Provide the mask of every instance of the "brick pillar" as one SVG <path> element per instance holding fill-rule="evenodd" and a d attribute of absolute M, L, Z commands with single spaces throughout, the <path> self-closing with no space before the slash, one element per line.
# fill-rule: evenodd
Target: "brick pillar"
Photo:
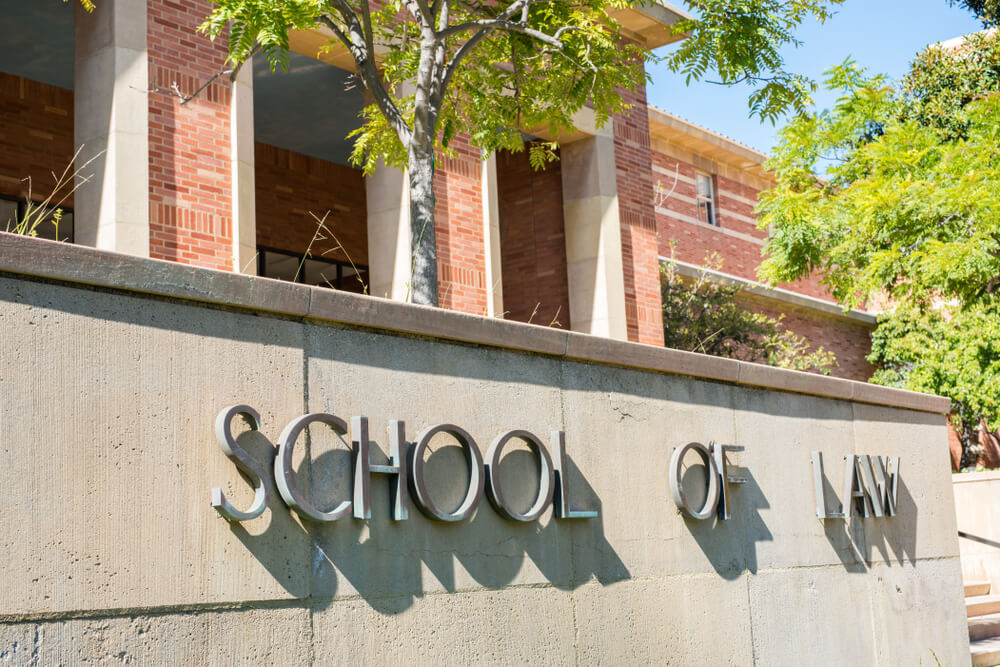
<path fill-rule="evenodd" d="M 437 156 L 434 189 L 435 193 L 436 243 L 438 257 L 439 305 L 444 308 L 480 315 L 489 314 L 487 290 L 491 287 L 487 282 L 485 226 L 483 219 L 483 185 L 482 172 L 483 164 L 478 149 L 472 146 L 465 137 L 458 136 L 452 141 L 451 146 L 458 153 L 453 157 Z"/>
<path fill-rule="evenodd" d="M 622 259 L 624 276 L 625 306 L 629 341 L 663 346 L 663 337 L 658 252 L 648 117 L 645 86 L 638 91 L 625 94 L 632 107 L 628 113 L 614 117 L 613 124 L 621 227 Z"/>
<path fill-rule="evenodd" d="M 74 144 L 82 149 L 76 161 L 77 168 L 92 160 L 80 176 L 91 178 L 75 192 L 75 239 L 77 243 L 142 256 L 149 256 L 148 165 L 147 112 L 146 3 L 141 0 L 103 0 L 98 10 L 88 14 L 75 2 Z"/>
<path fill-rule="evenodd" d="M 186 104 L 170 92 L 175 87 L 185 96 L 192 94 L 223 67 L 227 54 L 227 42 L 224 36 L 213 41 L 196 31 L 210 8 L 199 0 L 148 0 L 147 35 L 150 87 L 162 91 L 148 94 L 150 256 L 211 268 L 232 270 L 237 259 L 246 259 L 233 246 L 237 238 L 233 229 L 233 168 L 231 84 L 227 76 L 216 79 Z"/>

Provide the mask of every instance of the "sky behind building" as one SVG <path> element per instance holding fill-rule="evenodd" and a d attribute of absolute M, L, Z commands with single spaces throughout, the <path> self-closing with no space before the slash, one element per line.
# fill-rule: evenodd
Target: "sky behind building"
<path fill-rule="evenodd" d="M 982 26 L 969 12 L 948 5 L 947 0 L 847 0 L 826 24 L 810 23 L 802 26 L 798 32 L 802 47 L 785 49 L 784 56 L 790 70 L 821 80 L 825 71 L 849 57 L 872 72 L 883 72 L 898 80 L 905 74 L 914 56 L 927 45 L 979 30 Z M 686 87 L 683 75 L 672 74 L 664 64 L 653 64 L 648 68 L 653 82 L 648 88 L 648 101 L 658 107 L 765 152 L 773 148 L 778 126 L 749 117 L 747 98 L 753 90 L 745 85 L 730 87 L 698 81 Z M 815 99 L 820 108 L 829 106 L 834 97 L 820 90 Z M 671 47 L 664 47 L 657 55 L 668 55 Z"/>

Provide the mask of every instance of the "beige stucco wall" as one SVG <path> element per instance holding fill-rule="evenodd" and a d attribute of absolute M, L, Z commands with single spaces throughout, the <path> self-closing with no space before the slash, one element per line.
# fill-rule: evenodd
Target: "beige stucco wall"
<path fill-rule="evenodd" d="M 959 539 L 963 576 L 966 581 L 991 581 L 993 594 L 1000 590 L 1000 471 L 953 474 L 953 483 L 958 530 L 965 534 Z"/>
<path fill-rule="evenodd" d="M 926 663 L 963 664 L 968 654 L 949 461 L 941 399 L 520 324 L 486 319 L 0 234 L 0 479 L 3 533 L 0 539 L 0 655 L 20 664 L 127 658 L 143 663 L 422 664 L 514 663 L 577 664 L 893 665 Z M 210 488 L 220 485 L 237 506 L 246 507 L 253 494 L 215 442 L 212 424 L 220 408 L 246 402 L 261 412 L 262 430 L 239 440 L 264 456 L 288 420 L 312 410 L 369 417 L 372 441 L 385 453 L 387 420 L 406 419 L 408 437 L 435 422 L 454 422 L 470 432 L 484 451 L 493 437 L 508 428 L 527 428 L 548 444 L 550 429 L 566 431 L 574 505 L 601 509 L 599 519 L 516 524 L 501 519 L 484 499 L 473 521 L 456 524 L 431 523 L 411 506 L 409 521 L 390 521 L 389 481 L 376 475 L 372 483 L 373 519 L 318 526 L 300 521 L 275 497 L 262 518 L 230 526 L 210 507 Z M 849 453 L 897 455 L 903 459 L 898 517 L 821 523 L 815 516 L 810 451 L 832 462 Z M 748 483 L 730 486 L 733 520 L 696 523 L 678 514 L 667 489 L 667 463 L 674 447 L 695 440 L 744 445 L 729 461 Z M 298 443 L 297 478 L 315 503 L 326 506 L 348 495 L 350 456 L 326 431 Z M 461 454 L 438 445 L 429 461 L 432 488 L 444 504 L 462 494 Z M 504 478 L 522 501 L 535 491 L 522 475 L 535 464 L 514 450 L 500 466 Z M 830 463 L 826 474 L 839 496 L 841 467 Z"/>

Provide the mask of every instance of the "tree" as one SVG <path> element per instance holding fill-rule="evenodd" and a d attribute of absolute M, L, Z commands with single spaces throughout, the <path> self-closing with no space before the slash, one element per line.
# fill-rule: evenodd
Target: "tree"
<path fill-rule="evenodd" d="M 979 428 L 983 425 L 993 431 L 1000 427 L 1000 311 L 995 304 L 982 304 L 955 312 L 938 308 L 922 309 L 901 303 L 894 311 L 880 316 L 878 326 L 872 336 L 872 351 L 868 358 L 878 369 L 872 379 L 875 383 L 905 389 L 948 396 L 952 399 L 951 423 L 958 431 L 963 447 L 961 466 L 974 465 L 981 454 Z"/>
<path fill-rule="evenodd" d="M 956 4 L 973 13 L 983 22 L 984 26 L 996 26 L 1000 20 L 1000 1 L 996 0 L 949 0 L 949 4 L 954 6 Z"/>
<path fill-rule="evenodd" d="M 629 5 L 628 0 L 402 0 L 374 3 L 363 0 L 214 0 L 215 7 L 202 29 L 215 36 L 228 29 L 230 60 L 237 66 L 260 49 L 273 68 L 287 64 L 288 30 L 325 27 L 335 35 L 332 44 L 350 51 L 359 79 L 372 102 L 365 108 L 352 159 L 370 172 L 381 161 L 408 169 L 412 258 L 410 296 L 416 303 L 437 304 L 433 177 L 435 149 L 444 150 L 461 129 L 482 152 L 523 149 L 522 128 L 546 127 L 553 137 L 572 127 L 572 115 L 586 105 L 593 106 L 599 125 L 627 108 L 621 93 L 637 88 L 644 80 L 643 64 L 649 54 L 623 38 L 608 11 Z M 806 80 L 784 72 L 779 47 L 793 41 L 792 29 L 809 16 L 825 21 L 831 6 L 844 0 L 691 0 L 700 17 L 679 23 L 676 30 L 692 34 L 687 43 L 670 60 L 670 65 L 696 79 L 716 69 L 725 83 L 745 81 L 764 85 L 752 102 L 755 112 L 771 119 L 790 106 L 801 106 L 811 87 Z M 535 167 L 554 157 L 554 145 L 542 143 L 531 152 Z"/>
<path fill-rule="evenodd" d="M 783 327 L 782 316 L 777 318 L 753 311 L 741 299 L 743 288 L 737 284 L 723 284 L 709 279 L 704 271 L 695 279 L 685 279 L 677 273 L 675 264 L 671 261 L 661 267 L 661 290 L 664 337 L 666 347 L 759 363 L 797 370 L 814 370 L 827 374 L 836 364 L 835 356 L 821 347 L 812 351 L 804 338 Z M 707 267 L 714 270 L 721 267 L 721 258 L 714 254 L 705 259 Z"/>
<path fill-rule="evenodd" d="M 975 36 L 956 49 L 931 48 L 918 56 L 908 76 L 895 87 L 883 76 L 868 76 L 849 61 L 831 70 L 827 84 L 842 94 L 832 109 L 799 115 L 783 129 L 770 166 L 777 178 L 777 186 L 761 195 L 759 226 L 772 226 L 761 277 L 773 281 L 796 280 L 816 272 L 842 303 L 854 306 L 869 298 L 890 305 L 874 335 L 871 361 L 880 367 L 871 381 L 950 396 L 956 406 L 952 422 L 962 430 L 966 451 L 974 444 L 972 430 L 982 420 L 992 429 L 999 427 L 997 324 L 1000 313 L 1000 93 L 1000 39 L 988 34 Z"/>

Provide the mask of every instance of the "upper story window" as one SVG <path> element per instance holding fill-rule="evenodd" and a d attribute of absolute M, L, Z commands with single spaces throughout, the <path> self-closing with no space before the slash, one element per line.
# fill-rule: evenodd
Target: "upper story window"
<path fill-rule="evenodd" d="M 700 221 L 710 225 L 717 226 L 717 222 L 713 181 L 713 177 L 707 173 L 696 172 L 696 190 L 697 188 L 696 200 L 698 212 L 698 218 Z"/>

